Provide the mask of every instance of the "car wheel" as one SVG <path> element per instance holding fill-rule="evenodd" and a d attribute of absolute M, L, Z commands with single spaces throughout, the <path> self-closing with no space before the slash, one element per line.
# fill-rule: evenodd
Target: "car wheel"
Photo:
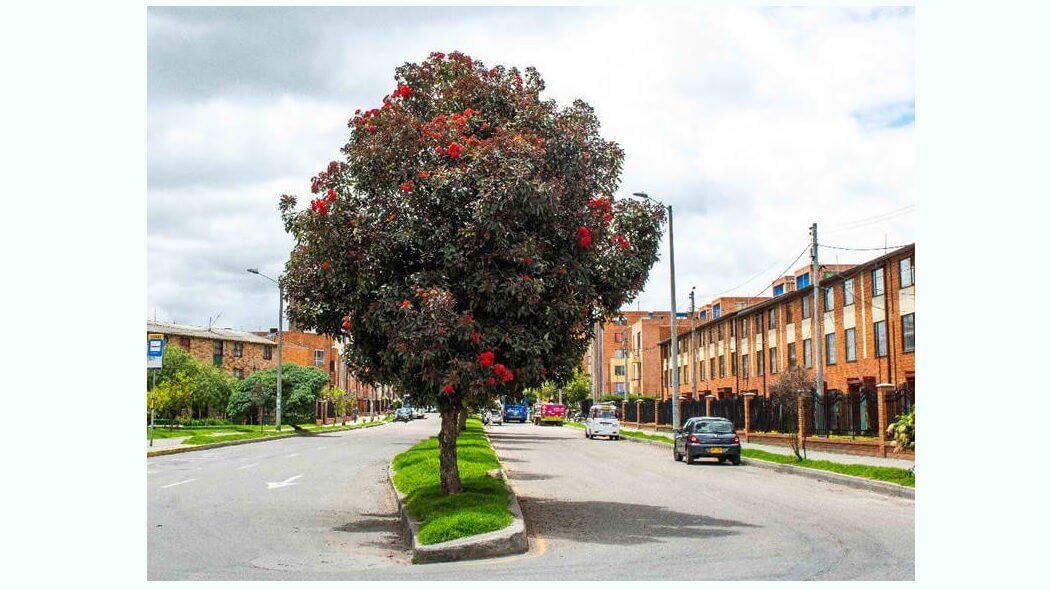
<path fill-rule="evenodd" d="M 685 462 L 690 465 L 694 464 L 696 459 L 692 456 L 686 453 L 685 458 Z"/>
<path fill-rule="evenodd" d="M 683 460 L 683 456 L 678 452 L 676 448 L 673 451 L 673 456 L 675 461 L 679 462 Z"/>
<path fill-rule="evenodd" d="M 717 459 L 720 464 L 723 463 L 725 463 L 726 459 L 726 457 L 718 457 Z"/>
<path fill-rule="evenodd" d="M 742 461 L 740 456 L 738 455 L 736 456 L 732 456 L 732 464 L 735 466 L 740 466 Z"/>

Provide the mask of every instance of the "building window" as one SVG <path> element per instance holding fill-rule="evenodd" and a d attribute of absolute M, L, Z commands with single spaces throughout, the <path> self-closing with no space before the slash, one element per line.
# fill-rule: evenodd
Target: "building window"
<path fill-rule="evenodd" d="M 234 343 L 233 355 L 235 358 L 239 358 L 243 356 L 243 343 L 239 342 Z"/>
<path fill-rule="evenodd" d="M 624 334 L 621 332 L 615 332 L 614 335 L 614 341 L 617 343 L 621 343 L 623 342 Z"/>
<path fill-rule="evenodd" d="M 625 386 L 626 384 L 622 382 L 619 382 L 614 384 L 614 390 L 616 393 L 623 394 L 625 390 Z"/>
<path fill-rule="evenodd" d="M 834 288 L 827 288 L 823 290 L 824 292 L 823 304 L 825 312 L 834 310 Z"/>
<path fill-rule="evenodd" d="M 221 367 L 223 358 L 223 343 L 220 339 L 213 342 L 213 365 L 217 367 Z"/>
<path fill-rule="evenodd" d="M 706 320 L 706 310 L 702 310 L 701 312 L 700 310 L 699 319 L 702 320 Z"/>
<path fill-rule="evenodd" d="M 784 292 L 785 287 L 783 283 L 774 287 L 773 295 L 776 297 L 782 295 Z"/>
<path fill-rule="evenodd" d="M 724 324 L 719 324 L 717 328 L 718 341 L 722 342 L 724 335 Z"/>
<path fill-rule="evenodd" d="M 791 342 L 788 346 L 788 369 L 793 370 L 797 368 L 797 361 L 796 344 Z"/>
<path fill-rule="evenodd" d="M 742 375 L 745 379 L 749 378 L 749 355 L 745 354 L 741 356 L 742 368 Z"/>
<path fill-rule="evenodd" d="M 314 366 L 320 367 L 324 365 L 324 351 L 320 349 L 316 349 L 314 355 Z"/>
<path fill-rule="evenodd" d="M 777 360 L 776 347 L 771 347 L 769 350 L 769 366 L 770 374 L 776 374 L 778 369 L 777 368 Z"/>
<path fill-rule="evenodd" d="M 812 368 L 812 339 L 805 339 L 803 342 L 803 359 L 805 368 Z"/>
<path fill-rule="evenodd" d="M 911 256 L 900 260 L 898 264 L 899 269 L 900 287 L 907 287 L 914 284 L 914 273 Z"/>
<path fill-rule="evenodd" d="M 190 348 L 190 337 L 179 337 L 178 341 L 178 345 L 187 350 L 191 349 Z"/>
<path fill-rule="evenodd" d="M 786 321 L 789 324 L 793 322 L 792 311 L 792 307 L 790 303 L 784 305 Z"/>
<path fill-rule="evenodd" d="M 720 314 L 721 310 L 720 304 L 716 304 L 713 309 L 713 317 L 714 319 L 718 319 L 720 317 L 721 313 Z"/>
<path fill-rule="evenodd" d="M 618 365 L 614 367 L 614 374 L 617 376 L 624 376 L 625 374 L 625 366 L 623 365 Z"/>
<path fill-rule="evenodd" d="M 737 373 L 737 356 L 735 352 L 731 356 L 731 375 L 736 377 Z"/>
<path fill-rule="evenodd" d="M 755 357 L 756 363 L 756 375 L 760 376 L 764 375 L 764 354 L 759 350 Z"/>
<path fill-rule="evenodd" d="M 719 377 L 725 377 L 725 358 L 723 354 L 718 357 L 719 369 Z"/>
<path fill-rule="evenodd" d="M 880 267 L 872 271 L 872 297 L 883 295 L 885 290 L 884 279 L 884 268 Z"/>
<path fill-rule="evenodd" d="M 244 378 L 244 376 L 243 369 L 237 368 L 236 367 L 233 371 L 234 377 L 240 380 Z"/>
<path fill-rule="evenodd" d="M 329 371 L 333 373 L 335 372 L 335 361 L 330 359 L 329 364 Z"/>
<path fill-rule="evenodd" d="M 856 328 L 849 328 L 845 330 L 846 360 L 848 362 L 857 361 Z"/>
<path fill-rule="evenodd" d="M 741 328 L 741 336 L 746 339 L 749 335 L 749 323 L 748 318 L 743 318 L 741 321 L 742 330 Z"/>
<path fill-rule="evenodd" d="M 836 340 L 834 332 L 825 335 L 825 361 L 827 365 L 832 365 L 836 364 L 836 349 L 835 351 Z"/>
<path fill-rule="evenodd" d="M 799 276 L 796 281 L 796 289 L 800 290 L 810 285 L 810 276 L 808 272 Z"/>
<path fill-rule="evenodd" d="M 262 358 L 265 360 L 272 360 L 273 345 L 264 345 Z"/>
<path fill-rule="evenodd" d="M 901 316 L 902 328 L 902 350 L 905 352 L 913 352 L 915 347 L 914 342 L 914 313 Z"/>
<path fill-rule="evenodd" d="M 636 351 L 641 351 L 641 332 L 637 332 L 635 340 L 636 340 Z"/>
<path fill-rule="evenodd" d="M 756 334 L 760 334 L 763 330 L 763 315 L 760 311 L 755 318 L 755 326 Z"/>
<path fill-rule="evenodd" d="M 771 308 L 769 311 L 769 320 L 768 325 L 771 330 L 777 328 L 777 319 L 776 308 Z"/>
<path fill-rule="evenodd" d="M 854 305 L 855 296 L 854 289 L 854 279 L 850 278 L 844 282 L 844 306 Z"/>
<path fill-rule="evenodd" d="M 812 295 L 808 295 L 802 298 L 802 319 L 809 319 L 812 314 Z"/>
<path fill-rule="evenodd" d="M 877 357 L 882 357 L 888 355 L 887 328 L 885 320 L 874 323 L 875 343 L 875 352 Z"/>
<path fill-rule="evenodd" d="M 702 380 L 706 379 L 705 374 L 705 361 L 699 361 L 698 370 L 698 380 Z"/>
<path fill-rule="evenodd" d="M 624 352 L 622 348 L 618 348 L 614 349 L 614 358 L 619 359 L 623 359 L 624 357 Z"/>
<path fill-rule="evenodd" d="M 730 337 L 731 339 L 736 337 L 736 331 L 735 327 L 736 325 L 736 321 L 734 321 L 729 323 L 730 333 Z"/>

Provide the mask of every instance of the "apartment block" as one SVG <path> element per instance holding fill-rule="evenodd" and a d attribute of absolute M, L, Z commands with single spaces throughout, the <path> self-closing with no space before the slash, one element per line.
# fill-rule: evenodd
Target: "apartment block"
<path fill-rule="evenodd" d="M 815 302 L 809 265 L 773 282 L 773 298 L 751 300 L 727 313 L 722 306 L 717 317 L 705 314 L 694 331 L 679 336 L 680 397 L 692 398 L 691 363 L 695 359 L 697 396 L 712 395 L 722 398 L 747 392 L 765 395 L 784 372 L 797 367 L 813 370 L 816 362 L 823 362 L 824 388 L 848 392 L 882 383 L 914 387 L 915 369 L 915 286 L 914 243 L 859 265 L 822 265 L 819 298 Z M 670 335 L 660 342 L 663 398 L 671 399 Z M 690 337 L 696 344 L 694 352 L 689 352 Z M 716 301 L 700 309 L 713 311 Z M 817 313 L 821 322 L 817 333 Z"/>
<path fill-rule="evenodd" d="M 226 328 L 209 328 L 163 322 L 149 321 L 146 327 L 147 334 L 160 334 L 164 336 L 166 346 L 177 345 L 187 350 L 196 360 L 218 367 L 240 379 L 244 378 L 256 371 L 277 367 L 276 346 L 271 340 L 253 333 L 234 330 Z"/>

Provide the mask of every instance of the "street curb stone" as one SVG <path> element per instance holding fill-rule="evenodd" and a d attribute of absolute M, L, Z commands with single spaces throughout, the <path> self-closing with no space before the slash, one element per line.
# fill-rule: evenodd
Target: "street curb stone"
<path fill-rule="evenodd" d="M 524 519 L 515 494 L 507 483 L 506 473 L 500 468 L 500 474 L 509 497 L 508 508 L 512 515 L 512 523 L 507 527 L 500 530 L 430 545 L 422 545 L 418 538 L 420 523 L 409 514 L 405 506 L 405 495 L 400 492 L 393 483 L 395 473 L 391 465 L 388 469 L 388 480 L 397 498 L 403 529 L 410 540 L 413 553 L 413 563 L 429 563 L 470 560 L 524 553 L 528 551 L 528 543 Z"/>
<path fill-rule="evenodd" d="M 302 433 L 291 432 L 287 434 L 271 436 L 253 439 L 220 442 L 182 447 L 170 447 L 165 449 L 147 450 L 147 458 L 159 456 L 183 453 L 246 444 L 276 440 L 299 436 L 308 436 L 312 434 L 317 434 L 316 432 Z M 356 430 L 381 426 L 392 422 L 382 422 L 372 426 L 363 426 L 355 428 L 347 428 L 331 431 L 338 432 Z"/>
<path fill-rule="evenodd" d="M 787 465 L 753 458 L 742 457 L 743 464 L 751 465 L 765 469 L 770 469 L 775 471 L 843 485 L 896 497 L 915 499 L 915 488 L 903 486 L 896 484 L 826 471 L 796 466 Z M 621 437 L 621 440 L 658 446 L 670 446 L 671 443 L 626 437 Z"/>

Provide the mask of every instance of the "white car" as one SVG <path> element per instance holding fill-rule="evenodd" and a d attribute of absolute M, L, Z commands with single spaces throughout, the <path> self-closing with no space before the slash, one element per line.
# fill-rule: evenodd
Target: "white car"
<path fill-rule="evenodd" d="M 620 425 L 615 405 L 611 404 L 596 404 L 590 408 L 585 425 L 585 436 L 591 440 L 598 436 L 606 436 L 614 440 L 618 440 L 620 436 Z"/>
<path fill-rule="evenodd" d="M 503 423 L 502 412 L 498 410 L 490 410 L 489 413 L 489 424 L 497 424 L 502 425 Z"/>

